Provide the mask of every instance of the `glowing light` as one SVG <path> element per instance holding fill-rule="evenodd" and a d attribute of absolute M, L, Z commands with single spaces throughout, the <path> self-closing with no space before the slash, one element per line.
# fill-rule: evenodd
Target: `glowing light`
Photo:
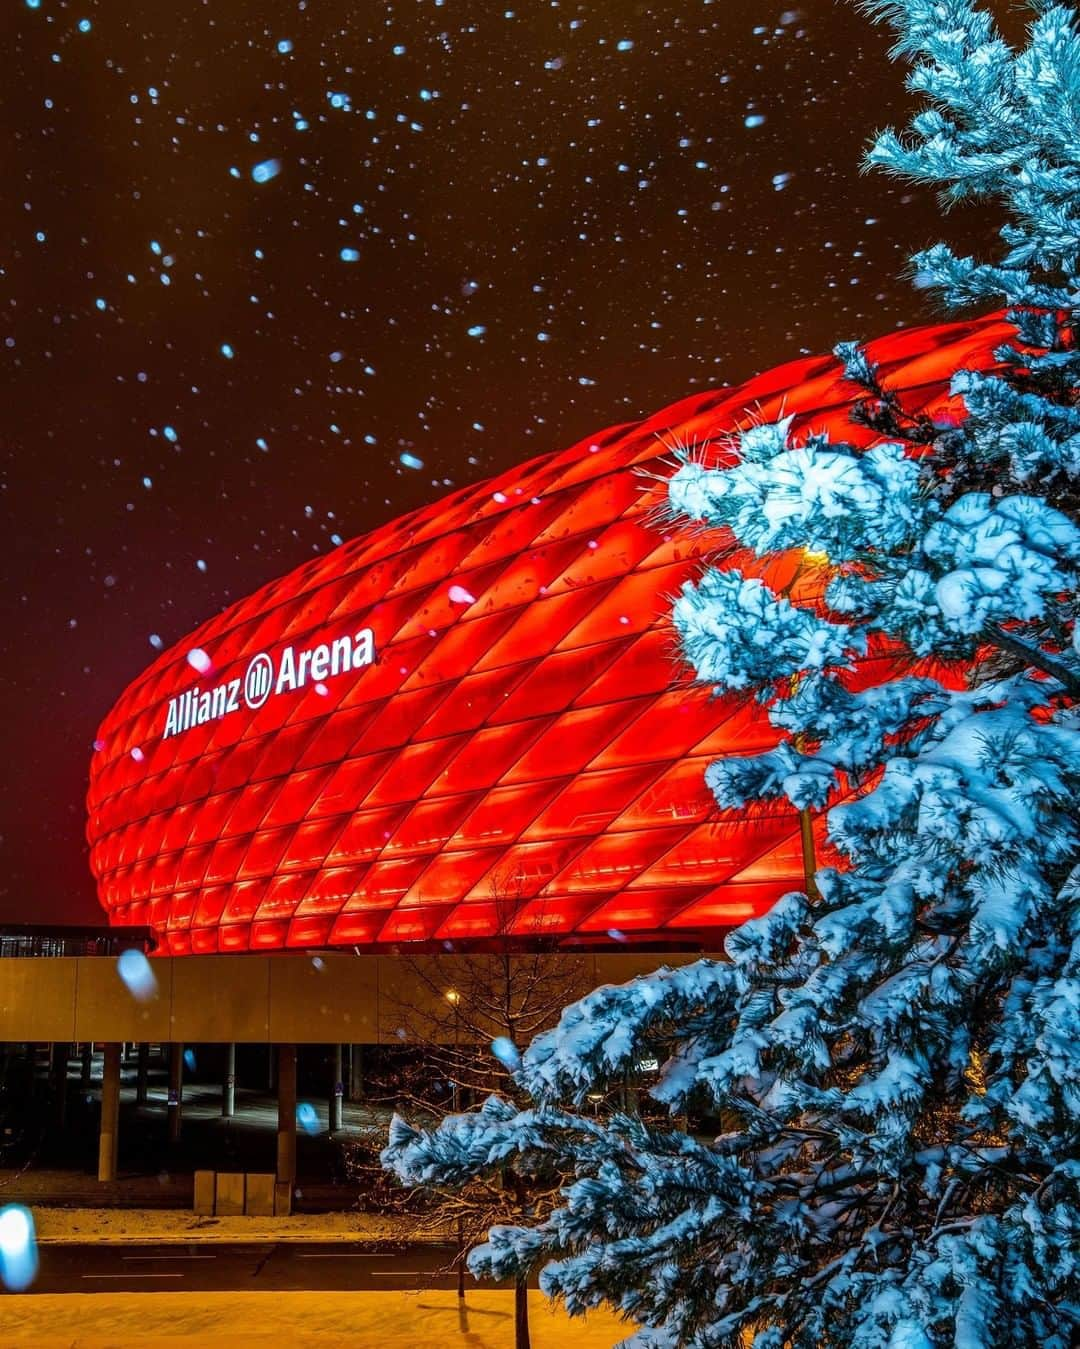
<path fill-rule="evenodd" d="M 117 973 L 131 994 L 140 1002 L 145 1002 L 154 998 L 158 990 L 157 981 L 146 955 L 138 949 L 129 949 L 122 952 L 117 959 Z"/>
<path fill-rule="evenodd" d="M 234 356 L 234 350 L 229 343 L 222 343 L 219 350 L 224 358 L 232 360 Z"/>
<path fill-rule="evenodd" d="M 78 30 L 82 33 L 88 33 L 91 29 L 92 25 L 90 20 L 84 18 L 79 21 L 78 26 Z"/>
<path fill-rule="evenodd" d="M 467 334 L 471 337 L 476 337 L 483 336 L 487 330 L 485 325 L 473 325 L 467 329 Z"/>
<path fill-rule="evenodd" d="M 310 1135 L 318 1133 L 320 1128 L 317 1112 L 312 1104 L 308 1102 L 299 1102 L 296 1109 L 296 1120 L 299 1127 L 306 1133 Z"/>
<path fill-rule="evenodd" d="M 723 753 L 731 713 L 701 692 L 686 690 L 672 707 L 670 653 L 662 642 L 628 643 L 702 567 L 707 547 L 694 538 L 672 550 L 672 530 L 659 531 L 642 562 L 625 531 L 627 504 L 642 497 L 641 466 L 666 476 L 662 444 L 645 450 L 638 429 L 624 427 L 464 489 L 331 552 L 331 530 L 345 530 L 315 507 L 303 527 L 320 552 L 266 593 L 237 602 L 186 639 L 178 629 L 163 639 L 171 654 L 123 694 L 101 732 L 107 748 L 90 759 L 89 829 L 101 895 L 115 923 L 141 921 L 147 873 L 153 867 L 153 916 L 163 956 L 224 949 L 392 947 L 421 941 L 436 949 L 495 938 L 507 922 L 525 944 L 586 934 L 611 949 L 682 933 L 698 945 L 800 885 L 798 816 L 733 818 L 730 849 L 718 860 L 691 755 L 708 738 Z M 196 672 L 184 657 L 197 644 L 241 678 L 258 652 L 279 653 L 297 639 L 313 646 L 305 682 L 268 699 L 253 726 L 281 751 L 273 826 L 289 838 L 266 872 L 276 896 L 274 913 L 259 912 L 256 888 L 244 884 L 246 849 L 265 812 L 263 757 L 204 726 L 187 748 L 163 741 L 167 700 L 219 681 Z M 948 375 L 961 362 L 986 370 L 1009 325 L 993 317 L 878 338 L 871 354 L 890 369 L 890 388 L 937 418 L 948 398 Z M 824 427 L 847 426 L 850 404 L 840 397 L 821 409 L 823 382 L 794 367 L 717 395 L 703 392 L 655 420 L 688 442 L 704 420 L 718 436 L 769 398 Z M 335 810 L 353 811 L 384 793 L 395 805 L 370 816 L 362 841 L 379 882 L 396 887 L 384 908 L 349 904 L 360 873 L 331 856 L 311 866 L 308 834 L 322 838 L 330 792 L 314 781 L 310 763 L 326 754 L 317 771 L 335 779 Z M 227 924 L 212 903 L 192 906 L 185 877 L 205 865 L 206 839 L 220 833 L 221 779 L 209 771 L 219 764 L 248 821 L 214 855 L 215 883 L 231 886 Z M 352 692 L 340 696 L 314 644 L 329 645 L 370 623 L 384 646 Z M 442 462 L 425 465 L 426 440 L 375 435 L 358 423 L 353 452 L 427 484 Z M 415 804 L 417 827 L 452 836 L 404 893 L 396 830 Z M 348 763 L 357 736 L 358 704 L 388 699 L 378 737 L 424 718 L 424 736 L 387 749 L 373 737 L 361 772 Z M 455 822 L 449 795 L 501 783 L 495 800 Z M 533 783 L 539 771 L 568 782 L 567 808 L 552 808 Z M 309 717 L 325 724 L 308 760 L 294 753 L 295 726 Z M 513 886 L 510 917 L 479 873 L 482 868 Z M 321 900 L 314 913 L 290 878 L 310 872 Z M 775 730 L 750 708 L 746 733 L 769 745 Z M 663 801 L 642 794 L 641 782 L 661 776 L 672 786 Z M 449 600 L 455 583 L 478 598 L 467 608 Z M 448 1023 L 456 1015 L 445 984 L 435 991 Z M 157 494 L 179 462 L 152 471 Z M 437 680 L 447 691 L 436 699 L 414 692 Z M 364 352 L 348 351 L 342 367 L 364 368 Z M 634 829 L 609 828 L 620 811 L 635 818 Z M 182 549 L 175 562 L 188 591 L 193 588 Z M 159 822 L 164 810 L 173 822 L 163 848 Z M 147 420 L 160 452 L 163 424 Z M 751 865 L 750 885 L 730 881 Z M 764 189 L 780 160 L 758 175 Z M 456 320 L 459 339 L 476 314 Z M 530 836 L 527 849 L 499 840 Z M 645 478 L 657 501 L 664 483 Z M 511 660 L 527 673 L 510 678 Z"/>
<path fill-rule="evenodd" d="M 283 39 L 277 42 L 277 50 L 279 54 L 289 54 L 293 49 L 293 44 L 291 40 Z"/>
<path fill-rule="evenodd" d="M 162 433 L 165 439 L 171 443 L 176 443 L 178 439 L 177 431 L 170 425 L 165 425 L 162 430 Z"/>
<path fill-rule="evenodd" d="M 452 603 L 466 605 L 470 605 L 476 602 L 475 597 L 464 587 L 455 583 L 449 589 L 449 598 Z"/>
<path fill-rule="evenodd" d="M 31 1211 L 20 1204 L 12 1204 L 0 1209 L 0 1278 L 6 1288 L 13 1292 L 22 1292 L 31 1285 L 38 1271 L 38 1260 L 34 1220 Z"/>
<path fill-rule="evenodd" d="M 340 251 L 339 256 L 342 261 L 348 263 L 354 263 L 360 260 L 360 251 L 351 247 L 343 247 Z"/>
<path fill-rule="evenodd" d="M 188 651 L 186 657 L 188 664 L 200 674 L 204 674 L 212 668 L 212 663 L 211 659 L 204 649 L 196 647 Z"/>

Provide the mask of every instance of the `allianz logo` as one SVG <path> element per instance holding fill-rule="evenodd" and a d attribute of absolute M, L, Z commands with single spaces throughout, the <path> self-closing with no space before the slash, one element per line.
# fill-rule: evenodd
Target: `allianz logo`
<path fill-rule="evenodd" d="M 243 675 L 223 682 L 205 691 L 197 685 L 170 699 L 168 704 L 163 739 L 239 710 L 242 705 L 254 710 L 260 708 L 270 696 L 297 690 L 309 684 L 318 685 L 341 674 L 362 669 L 373 664 L 376 658 L 374 633 L 369 627 L 354 634 L 298 650 L 289 645 L 281 652 L 277 666 L 267 653 L 261 652 L 251 658 Z"/>

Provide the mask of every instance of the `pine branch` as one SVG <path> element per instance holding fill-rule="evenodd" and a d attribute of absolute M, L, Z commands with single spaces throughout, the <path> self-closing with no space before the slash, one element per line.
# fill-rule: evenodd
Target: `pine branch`
<path fill-rule="evenodd" d="M 1033 647 L 995 623 L 989 623 L 984 630 L 984 636 L 989 643 L 1023 661 L 1025 666 L 1034 667 L 1055 680 L 1073 697 L 1080 697 L 1080 676 L 1059 660 L 1038 647 Z"/>

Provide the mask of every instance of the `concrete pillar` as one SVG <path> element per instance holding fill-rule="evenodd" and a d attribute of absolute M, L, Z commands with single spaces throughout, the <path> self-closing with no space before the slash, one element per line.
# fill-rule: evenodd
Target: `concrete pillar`
<path fill-rule="evenodd" d="M 171 1144 L 177 1143 L 181 1135 L 182 1110 L 183 1068 L 184 1044 L 179 1042 L 170 1044 L 169 1065 L 168 1104 L 168 1139 Z"/>
<path fill-rule="evenodd" d="M 137 1053 L 137 1068 L 136 1101 L 137 1105 L 146 1105 L 148 1098 L 148 1082 L 149 1042 L 139 1042 Z"/>
<path fill-rule="evenodd" d="M 355 1101 L 363 1101 L 365 1093 L 363 1075 L 363 1046 L 355 1043 L 351 1048 L 349 1069 L 349 1099 Z"/>
<path fill-rule="evenodd" d="M 222 1097 L 222 1115 L 226 1118 L 231 1118 L 235 1115 L 236 1047 L 234 1041 L 226 1045 L 226 1049 Z"/>
<path fill-rule="evenodd" d="M 98 1181 L 103 1182 L 115 1181 L 117 1175 L 120 1090 L 121 1048 L 118 1043 L 106 1043 L 104 1047 L 104 1064 L 102 1082 L 98 1172 Z"/>
<path fill-rule="evenodd" d="M 294 1184 L 296 1175 L 296 1121 L 297 1099 L 297 1049 L 295 1044 L 283 1044 L 278 1047 L 278 1082 L 277 1181 L 283 1183 Z"/>
<path fill-rule="evenodd" d="M 85 1042 L 82 1047 L 80 1078 L 80 1087 L 84 1090 L 88 1089 L 91 1083 L 92 1075 L 93 1042 Z"/>
<path fill-rule="evenodd" d="M 343 1058 L 342 1045 L 338 1043 L 333 1046 L 332 1078 L 328 1106 L 329 1133 L 333 1134 L 343 1128 L 343 1097 L 344 1093 L 343 1070 Z"/>
<path fill-rule="evenodd" d="M 70 1044 L 66 1043 L 53 1043 L 50 1047 L 49 1071 L 51 1103 L 53 1122 L 58 1130 L 62 1130 L 65 1122 L 67 1091 L 67 1075 Z"/>

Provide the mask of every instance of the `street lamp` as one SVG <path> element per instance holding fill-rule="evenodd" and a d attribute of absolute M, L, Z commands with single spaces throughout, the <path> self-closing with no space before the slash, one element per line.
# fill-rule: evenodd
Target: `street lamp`
<path fill-rule="evenodd" d="M 460 1104 L 459 1064 L 460 1018 L 460 993 L 452 988 L 445 992 L 446 1001 L 454 1008 L 454 1049 L 452 1091 L 452 1107 L 454 1114 L 458 1113 Z M 457 1259 L 458 1285 L 457 1292 L 459 1300 L 465 1298 L 464 1227 L 463 1215 L 459 1209 L 457 1224 Z"/>
<path fill-rule="evenodd" d="M 460 992 L 452 988 L 445 992 L 446 1001 L 454 1008 L 454 1046 L 453 1069 L 453 1109 L 456 1114 L 459 1108 L 459 1084 L 458 1080 L 460 1028 Z"/>

